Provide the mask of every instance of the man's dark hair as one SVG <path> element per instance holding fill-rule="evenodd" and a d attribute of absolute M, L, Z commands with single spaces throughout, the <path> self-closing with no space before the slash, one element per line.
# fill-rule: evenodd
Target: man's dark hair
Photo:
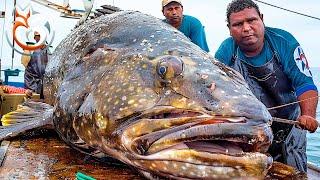
<path fill-rule="evenodd" d="M 230 22 L 230 17 L 231 13 L 236 13 L 241 11 L 245 9 L 246 8 L 252 8 L 256 9 L 256 10 L 259 15 L 261 14 L 259 9 L 258 5 L 251 0 L 234 0 L 228 5 L 227 9 L 227 13 L 226 13 L 228 25 Z"/>

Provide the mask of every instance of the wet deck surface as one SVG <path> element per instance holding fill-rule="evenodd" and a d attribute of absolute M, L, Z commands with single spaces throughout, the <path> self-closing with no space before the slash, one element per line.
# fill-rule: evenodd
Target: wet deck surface
<path fill-rule="evenodd" d="M 99 179 L 114 179 L 135 180 L 144 179 L 126 166 L 110 164 L 106 165 L 88 157 L 81 153 L 72 149 L 59 139 L 54 131 L 42 131 L 35 134 L 12 139 L 6 154 L 6 157 L 0 170 L 0 179 L 76 179 L 76 172 L 81 172 L 94 178 Z"/>
<path fill-rule="evenodd" d="M 0 179 L 76 179 L 76 173 L 79 172 L 83 173 L 97 179 L 112 179 L 135 180 L 139 180 L 144 179 L 128 167 L 124 165 L 119 165 L 119 163 L 114 161 L 113 162 L 103 163 L 89 157 L 67 146 L 57 135 L 53 130 L 39 130 L 34 133 L 12 139 L 7 151 L 2 167 L 0 167 Z M 307 179 L 305 174 L 295 173 L 293 171 L 280 163 L 274 163 L 273 167 L 270 170 L 266 179 Z M 313 179 L 313 177 L 308 179 Z"/>

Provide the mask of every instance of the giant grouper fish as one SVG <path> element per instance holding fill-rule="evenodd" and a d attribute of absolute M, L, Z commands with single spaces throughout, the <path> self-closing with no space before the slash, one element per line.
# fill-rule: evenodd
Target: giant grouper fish
<path fill-rule="evenodd" d="M 4 116 L 1 122 L 7 126 L 1 127 L 0 139 L 6 139 L 36 128 L 52 125 L 63 141 L 77 150 L 98 158 L 108 156 L 116 159 L 132 167 L 148 178 L 162 177 L 177 179 L 220 179 L 244 177 L 263 178 L 272 164 L 272 157 L 265 154 L 273 139 L 270 126 L 271 117 L 266 107 L 253 95 L 241 75 L 217 61 L 213 57 L 202 50 L 176 29 L 152 16 L 133 11 L 123 11 L 90 20 L 76 28 L 60 43 L 47 65 L 44 82 L 45 103 L 28 101 L 19 109 Z"/>

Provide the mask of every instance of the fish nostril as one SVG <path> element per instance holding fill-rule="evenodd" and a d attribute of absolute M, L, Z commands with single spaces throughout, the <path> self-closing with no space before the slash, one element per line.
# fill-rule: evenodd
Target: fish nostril
<path fill-rule="evenodd" d="M 201 73 L 199 82 L 203 84 L 209 89 L 212 91 L 215 90 L 216 86 L 215 82 L 211 81 L 213 82 L 209 83 L 210 82 L 208 78 L 210 77 L 206 74 L 202 74 Z"/>
<path fill-rule="evenodd" d="M 201 75 L 201 79 L 205 80 L 206 79 L 210 76 L 207 76 L 209 75 L 203 74 Z"/>
<path fill-rule="evenodd" d="M 214 89 L 215 91 L 216 85 L 213 81 L 210 85 L 209 89 L 213 91 Z"/>
<path fill-rule="evenodd" d="M 216 87 L 216 85 L 213 81 L 212 83 L 206 85 L 206 87 L 212 91 L 214 91 Z"/>

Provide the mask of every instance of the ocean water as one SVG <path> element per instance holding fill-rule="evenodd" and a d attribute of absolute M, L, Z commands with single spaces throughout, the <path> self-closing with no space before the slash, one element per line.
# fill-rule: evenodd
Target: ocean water
<path fill-rule="evenodd" d="M 318 130 L 314 133 L 308 133 L 307 136 L 307 153 L 308 161 L 320 167 L 320 130 L 318 127 Z M 311 69 L 314 79 L 314 81 L 319 91 L 320 89 L 320 69 L 319 67 L 317 68 L 313 68 Z M 320 103 L 318 103 L 317 114 L 317 119 L 320 123 Z"/>

